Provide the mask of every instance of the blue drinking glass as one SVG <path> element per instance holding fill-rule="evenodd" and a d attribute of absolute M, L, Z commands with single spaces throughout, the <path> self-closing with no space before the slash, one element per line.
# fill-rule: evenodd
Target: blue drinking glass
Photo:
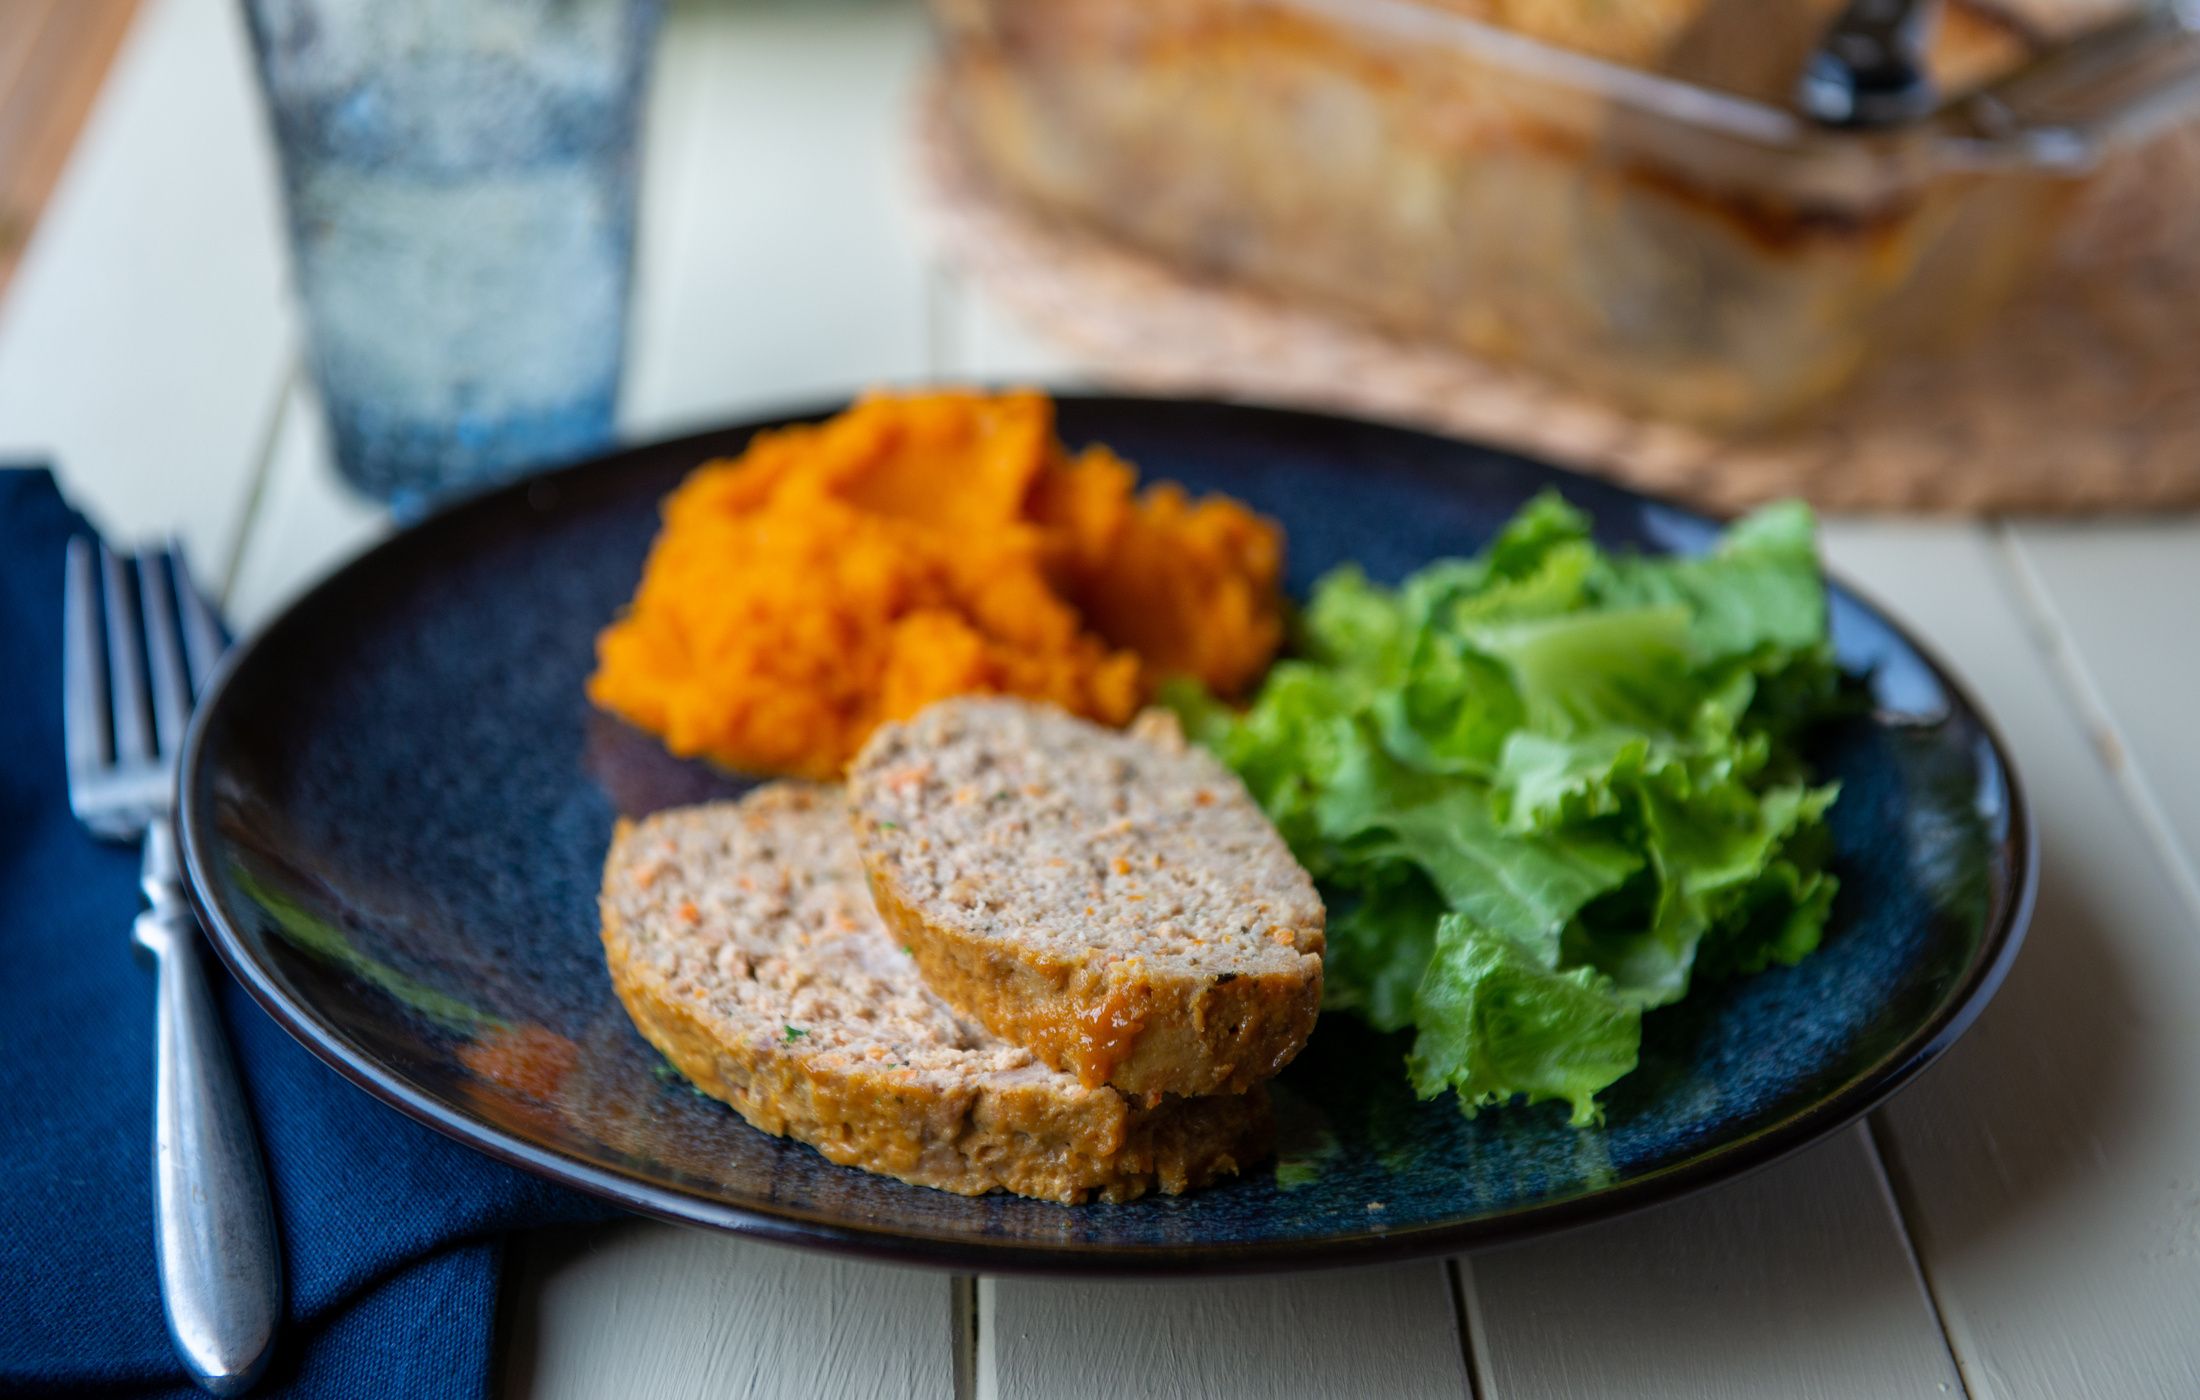
<path fill-rule="evenodd" d="M 359 490 L 405 511 L 540 464 L 581 456 L 610 440 L 623 362 L 632 276 L 637 149 L 642 98 L 660 12 L 659 0 L 244 0 L 280 157 L 296 283 L 305 311 L 307 350 L 343 477 Z"/>

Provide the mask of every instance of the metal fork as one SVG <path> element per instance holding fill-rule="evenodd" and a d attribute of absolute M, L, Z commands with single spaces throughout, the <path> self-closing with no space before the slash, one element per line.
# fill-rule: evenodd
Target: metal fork
<path fill-rule="evenodd" d="M 206 977 L 204 941 L 184 892 L 172 819 L 176 762 L 195 701 L 223 650 L 219 627 L 186 573 L 179 547 L 140 554 L 135 571 L 105 547 L 77 537 L 68 546 L 64 606 L 64 715 L 70 800 L 76 815 L 102 840 L 144 843 L 141 885 L 148 907 L 135 918 L 134 941 L 156 964 L 155 1240 L 164 1311 L 175 1350 L 198 1384 L 219 1395 L 241 1394 L 257 1380 L 272 1348 L 281 1306 L 280 1259 L 260 1150 Z"/>

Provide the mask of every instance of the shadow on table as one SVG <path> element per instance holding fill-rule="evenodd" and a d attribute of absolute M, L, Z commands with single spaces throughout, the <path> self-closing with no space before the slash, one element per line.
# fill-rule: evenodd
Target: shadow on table
<path fill-rule="evenodd" d="M 506 1241 L 504 1249 L 504 1275 L 499 1294 L 495 1332 L 492 1344 L 492 1376 L 487 1392 L 490 1396 L 523 1397 L 538 1393 L 544 1281 L 562 1266 L 570 1264 L 591 1249 L 605 1227 L 589 1229 L 566 1228 L 544 1231 Z"/>

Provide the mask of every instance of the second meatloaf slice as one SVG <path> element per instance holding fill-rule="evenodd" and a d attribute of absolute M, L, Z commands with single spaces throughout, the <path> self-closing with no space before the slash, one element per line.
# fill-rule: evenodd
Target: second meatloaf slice
<path fill-rule="evenodd" d="M 1044 706 L 993 697 L 945 701 L 875 734 L 850 772 L 849 792 L 865 864 L 881 913 L 909 947 L 929 985 L 946 1000 L 1049 1064 L 1141 1099 L 1241 1092 L 1275 1074 L 1300 1050 L 1313 1026 L 1321 999 L 1324 911 L 1310 879 L 1237 779 L 1210 755 L 1188 745 L 1167 716 L 1153 716 L 1129 732 L 1109 730 Z"/>

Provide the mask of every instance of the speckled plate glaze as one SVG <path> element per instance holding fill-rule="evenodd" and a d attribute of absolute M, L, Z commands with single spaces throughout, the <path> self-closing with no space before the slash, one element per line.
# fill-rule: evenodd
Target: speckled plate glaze
<path fill-rule="evenodd" d="M 1845 785 L 1832 817 L 1843 887 L 1825 947 L 1798 967 L 1708 987 L 1647 1020 L 1642 1067 L 1612 1090 L 1604 1126 L 1576 1132 L 1552 1105 L 1462 1116 L 1451 1101 L 1415 1102 L 1399 1065 L 1403 1044 L 1331 1015 L 1277 1085 L 1283 1151 L 1239 1180 L 1184 1197 L 1071 1208 L 1000 1196 L 970 1200 L 835 1166 L 804 1146 L 766 1136 L 682 1084 L 628 1025 L 602 969 L 594 909 L 599 867 L 614 818 L 736 789 L 590 710 L 582 694 L 595 634 L 633 589 L 665 491 L 703 458 L 738 452 L 759 423 L 619 453 L 468 501 L 392 539 L 322 584 L 241 650 L 194 727 L 183 777 L 182 827 L 193 890 L 223 956 L 271 1014 L 368 1092 L 484 1151 L 652 1215 L 789 1242 L 981 1271 L 1261 1271 L 1448 1252 L 1615 1214 L 1749 1171 L 1851 1122 L 1942 1053 L 1987 1001 L 2017 948 L 2033 893 L 2032 834 L 2010 765 L 1975 706 L 1912 638 L 1850 592 L 1834 591 L 1834 632 L 1844 665 L 1867 680 L 1874 711 L 1824 734 L 1816 759 Z M 1450 440 L 1332 417 L 1209 403 L 1094 397 L 1061 402 L 1065 437 L 1112 444 L 1154 477 L 1241 496 L 1286 524 L 1293 592 L 1343 560 L 1392 580 L 1431 558 L 1474 550 L 1531 494 L 1553 485 L 1593 515 L 1606 543 L 1656 551 L 1700 549 L 1716 527 L 1701 516 L 1525 459 Z"/>

